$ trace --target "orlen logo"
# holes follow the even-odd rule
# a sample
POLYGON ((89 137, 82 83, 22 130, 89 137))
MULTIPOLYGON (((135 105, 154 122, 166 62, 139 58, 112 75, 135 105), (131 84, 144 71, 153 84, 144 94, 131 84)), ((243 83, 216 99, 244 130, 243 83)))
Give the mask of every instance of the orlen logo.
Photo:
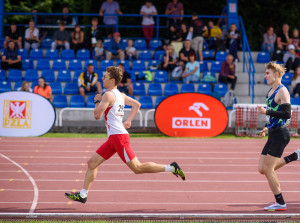
POLYGON ((213 97, 204 94, 192 93, 185 93, 171 96, 162 101, 157 108, 155 114, 155 121, 157 126, 161 132, 169 136, 184 137, 212 137, 221 134, 227 126, 228 120, 227 110, 222 103, 213 97))

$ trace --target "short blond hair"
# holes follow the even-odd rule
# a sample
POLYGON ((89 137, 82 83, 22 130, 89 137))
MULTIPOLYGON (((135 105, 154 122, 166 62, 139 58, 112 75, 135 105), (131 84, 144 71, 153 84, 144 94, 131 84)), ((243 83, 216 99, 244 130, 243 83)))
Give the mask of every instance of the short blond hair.
POLYGON ((106 71, 109 73, 110 77, 110 78, 115 80, 115 85, 118 85, 121 81, 123 77, 123 74, 121 68, 113 66, 110 66, 106 68, 106 71))
POLYGON ((283 65, 279 64, 275 64, 277 63, 273 61, 270 62, 265 65, 266 70, 267 69, 268 69, 272 70, 275 74, 276 72, 278 73, 280 78, 283 76, 286 70, 285 66, 284 68, 283 65))

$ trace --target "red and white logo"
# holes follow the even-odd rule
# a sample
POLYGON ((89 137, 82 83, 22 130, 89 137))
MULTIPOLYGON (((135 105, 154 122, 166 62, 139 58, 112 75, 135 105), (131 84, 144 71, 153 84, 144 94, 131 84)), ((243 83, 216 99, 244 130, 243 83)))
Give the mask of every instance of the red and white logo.
POLYGON ((26 110, 26 102, 22 101, 24 102, 15 101, 11 101, 10 104, 9 118, 25 118, 26 110))

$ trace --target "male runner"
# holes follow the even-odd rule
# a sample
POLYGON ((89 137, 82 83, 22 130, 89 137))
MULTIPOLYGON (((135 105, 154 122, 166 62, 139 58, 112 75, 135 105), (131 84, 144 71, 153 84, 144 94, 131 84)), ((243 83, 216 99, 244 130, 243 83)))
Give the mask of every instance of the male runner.
POLYGON ((109 66, 106 70, 105 74, 102 79, 103 81, 103 85, 108 91, 101 97, 100 93, 95 96, 95 104, 94 115, 96 120, 100 119, 104 113, 105 116, 108 139, 96 152, 90 159, 88 162, 88 168, 86 172, 83 188, 80 192, 74 193, 65 193, 65 196, 72 200, 85 203, 87 199, 88 192, 97 173, 98 166, 110 158, 116 151, 122 160, 135 174, 147 173, 166 172, 171 172, 178 177, 178 174, 185 181, 185 175, 177 163, 175 162, 169 165, 163 165, 150 162, 144 163, 140 163, 138 159, 135 155, 130 145, 130 140, 129 135, 126 129, 130 128, 131 122, 139 111, 140 103, 117 90, 117 86, 122 79, 122 70, 118 67, 109 66), (124 115, 124 108, 125 104, 133 107, 126 121, 122 124, 122 120, 124 115))
POLYGON ((264 137, 266 132, 269 131, 268 140, 263 149, 260 157, 258 169, 260 173, 265 175, 268 181, 270 188, 274 195, 277 203, 264 208, 267 211, 282 211, 286 210, 286 204, 281 193, 280 184, 275 171, 276 170, 289 163, 296 160, 300 160, 300 151, 298 150, 288 156, 281 158, 284 150, 290 140, 290 134, 287 127, 289 124, 291 116, 291 112, 290 95, 287 89, 281 83, 281 79, 285 72, 285 68, 282 66, 273 62, 269 62, 266 66, 266 72, 265 76, 267 83, 271 88, 266 96, 267 110, 262 106, 258 106, 258 110, 260 114, 265 114, 267 121, 266 125, 260 133, 260 137, 264 137))

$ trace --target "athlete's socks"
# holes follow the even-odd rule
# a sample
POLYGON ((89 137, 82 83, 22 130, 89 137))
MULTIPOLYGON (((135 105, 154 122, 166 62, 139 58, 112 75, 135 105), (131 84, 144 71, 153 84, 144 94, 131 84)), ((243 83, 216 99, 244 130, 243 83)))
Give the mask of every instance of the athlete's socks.
POLYGON ((296 152, 293 153, 288 156, 284 157, 284 159, 286 163, 287 164, 293 161, 296 161, 298 158, 298 156, 296 152))
POLYGON ((175 168, 173 166, 169 165, 165 165, 165 172, 175 172, 175 168))
POLYGON ((86 198, 88 194, 88 190, 83 189, 80 191, 80 195, 82 198, 86 198))
POLYGON ((285 202, 281 193, 280 194, 274 195, 277 203, 281 205, 284 205, 285 203, 285 202))

